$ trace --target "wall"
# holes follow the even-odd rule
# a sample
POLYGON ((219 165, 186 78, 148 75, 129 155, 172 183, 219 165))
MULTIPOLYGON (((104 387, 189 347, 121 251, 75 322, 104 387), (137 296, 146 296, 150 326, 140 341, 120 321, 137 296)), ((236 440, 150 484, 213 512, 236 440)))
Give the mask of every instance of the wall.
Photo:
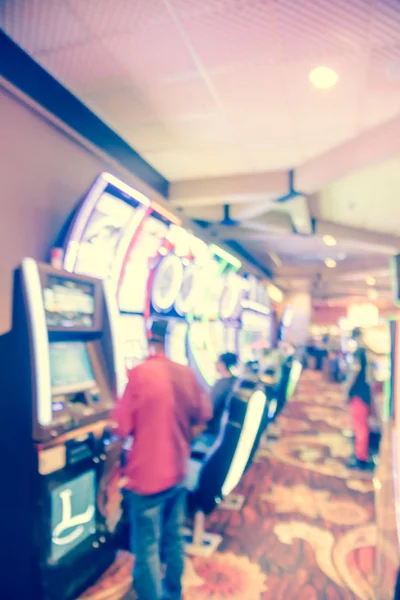
POLYGON ((296 346, 300 346, 306 343, 308 338, 311 321, 311 314, 312 308, 310 295, 306 293, 297 293, 289 296, 286 301, 287 306, 291 307, 292 313, 292 319, 286 335, 285 340, 290 342, 296 346))
POLYGON ((0 86, 0 179, 1 183, 0 200, 0 334, 9 329, 11 322, 12 272, 24 256, 29 256, 47 261, 49 249, 72 209, 101 171, 109 170, 129 183, 135 184, 99 156, 92 152, 4 89, 0 86))
POLYGON ((319 306, 313 308, 312 315, 312 325, 318 325, 323 326, 338 325, 338 321, 342 318, 347 316, 347 307, 336 306, 332 307, 326 306, 319 306))

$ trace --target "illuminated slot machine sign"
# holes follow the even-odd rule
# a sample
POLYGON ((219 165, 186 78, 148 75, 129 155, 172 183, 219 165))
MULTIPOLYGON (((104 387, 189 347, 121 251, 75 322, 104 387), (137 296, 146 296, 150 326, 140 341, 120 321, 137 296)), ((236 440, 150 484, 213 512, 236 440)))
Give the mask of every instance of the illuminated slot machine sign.
POLYGON ((240 360, 244 363, 251 361, 257 361, 261 359, 263 349, 270 347, 272 334, 272 313, 269 303, 269 297, 266 285, 260 280, 252 276, 248 276, 245 296, 242 301, 241 328, 239 337, 240 341, 240 360))
POLYGON ((230 273, 234 272, 241 267, 241 262, 223 249, 212 244, 209 248, 209 258, 202 266, 201 270, 199 292, 190 322, 189 333, 189 347, 190 361, 198 376, 200 381, 205 387, 214 385, 216 378, 216 365, 218 354, 224 349, 224 328, 220 316, 221 304, 224 293, 226 279, 230 273))
MULTIPOLYGON (((124 348, 126 367, 129 369, 143 361, 148 353, 148 332, 152 315, 152 298, 153 280, 164 259, 168 257, 172 247, 169 239, 171 228, 179 228, 180 220, 171 213, 155 203, 152 203, 151 213, 144 219, 135 237, 135 242, 131 245, 129 253, 126 257, 119 280, 117 295, 122 324, 124 340, 124 348)), ((169 260, 169 267, 165 264, 167 274, 174 274, 174 265, 169 260)), ((165 298, 159 298, 161 303, 165 302, 165 298)), ((164 295, 168 295, 167 290, 164 295)))
POLYGON ((168 244, 168 249, 161 258, 155 271, 151 286, 151 309, 153 316, 157 315, 168 320, 168 330, 166 342, 167 355, 173 360, 181 364, 188 364, 188 350, 187 346, 188 326, 188 317, 194 310, 201 287, 202 267, 208 253, 207 245, 201 240, 181 227, 171 225, 167 238, 168 244))
POLYGON ((118 278, 123 266, 124 261, 141 223, 149 209, 150 202, 145 196, 108 173, 102 173, 95 182, 77 210, 73 218, 64 242, 65 249, 63 266, 65 270, 88 275, 102 279, 112 279, 116 287, 118 283, 118 278))
POLYGON ((242 302, 244 294, 247 288, 247 281, 236 273, 229 273, 225 280, 225 285, 221 300, 220 311, 220 318, 223 325, 223 350, 226 352, 231 352, 239 355, 239 332, 241 324, 242 302))

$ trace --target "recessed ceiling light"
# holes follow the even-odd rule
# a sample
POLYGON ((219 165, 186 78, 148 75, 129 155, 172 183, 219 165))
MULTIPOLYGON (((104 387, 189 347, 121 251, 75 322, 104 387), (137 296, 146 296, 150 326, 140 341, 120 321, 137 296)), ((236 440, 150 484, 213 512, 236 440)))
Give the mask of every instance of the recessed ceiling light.
POLYGON ((311 70, 309 74, 309 80, 316 88, 321 89, 329 89, 335 86, 339 78, 337 73, 332 69, 328 67, 324 66, 320 66, 311 70))
POLYGON ((334 259, 330 258, 326 258, 324 262, 325 262, 325 265, 329 268, 335 268, 337 265, 336 261, 334 259))
POLYGON ((372 300, 376 300, 378 297, 378 292, 374 289, 370 289, 372 290, 368 290, 368 298, 372 300))
POLYGON ((324 235, 322 239, 326 246, 335 246, 337 243, 336 239, 333 236, 329 235, 324 235))
POLYGON ((370 276, 369 275, 366 279, 366 283, 371 286, 375 285, 376 281, 374 277, 370 276))

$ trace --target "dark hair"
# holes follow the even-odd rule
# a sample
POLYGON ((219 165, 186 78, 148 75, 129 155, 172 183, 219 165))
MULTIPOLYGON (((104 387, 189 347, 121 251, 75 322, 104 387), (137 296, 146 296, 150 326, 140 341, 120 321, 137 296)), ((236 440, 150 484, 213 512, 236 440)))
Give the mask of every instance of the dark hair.
POLYGON ((352 339, 355 340, 359 339, 360 338, 362 334, 362 329, 359 327, 357 327, 353 329, 352 334, 352 339))
POLYGON ((150 332, 149 341, 155 343, 164 344, 167 333, 168 325, 168 321, 164 320, 156 320, 152 322, 150 332))
POLYGON ((236 353, 228 352, 224 353, 219 356, 219 361, 223 363, 228 370, 229 368, 229 370, 233 367, 237 365, 238 361, 236 353))

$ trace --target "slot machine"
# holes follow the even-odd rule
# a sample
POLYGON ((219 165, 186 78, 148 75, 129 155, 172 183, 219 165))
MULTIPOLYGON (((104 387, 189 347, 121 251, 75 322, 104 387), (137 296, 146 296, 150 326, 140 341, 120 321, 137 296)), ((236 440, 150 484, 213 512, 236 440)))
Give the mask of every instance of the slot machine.
POLYGON ((264 283, 253 276, 247 277, 247 289, 243 298, 242 303, 240 339, 240 358, 243 363, 261 363, 264 350, 270 348, 273 336, 273 317, 268 294, 267 288, 264 283))
POLYGON ((168 322, 168 330, 166 340, 166 352, 169 359, 184 365, 188 365, 188 317, 193 311, 203 284, 201 278, 202 266, 208 255, 208 247, 204 242, 183 228, 174 226, 170 228, 168 235, 169 246, 169 252, 161 258, 152 278, 150 307, 151 315, 165 318, 168 322))
POLYGON ((118 350, 117 308, 113 296, 100 280, 55 269, 27 257, 15 272, 14 281, 12 330, 0 339, 0 348, 3 360, 2 378, 3 394, 2 404, 4 432, 2 438, 4 479, 7 493, 2 495, 4 524, 0 543, 2 547, 2 592, 5 598, 16 598, 50 600, 73 600, 114 561, 122 498, 118 485, 121 444, 110 432, 109 414, 116 394, 121 393, 125 384, 123 359, 118 350))
POLYGON ((218 246, 212 244, 209 248, 209 256, 202 266, 200 277, 201 283, 193 312, 189 317, 188 347, 190 364, 195 371, 200 382, 205 388, 212 387, 217 379, 216 364, 218 355, 224 346, 224 330, 221 318, 221 303, 224 295, 227 277, 241 268, 241 261, 218 246))
POLYGON ((243 297, 246 287, 246 280, 236 273, 230 273, 227 277, 225 283, 224 291, 221 299, 220 316, 224 329, 224 336, 223 343, 225 352, 231 352, 239 356, 239 333, 241 324, 242 302, 243 297))

